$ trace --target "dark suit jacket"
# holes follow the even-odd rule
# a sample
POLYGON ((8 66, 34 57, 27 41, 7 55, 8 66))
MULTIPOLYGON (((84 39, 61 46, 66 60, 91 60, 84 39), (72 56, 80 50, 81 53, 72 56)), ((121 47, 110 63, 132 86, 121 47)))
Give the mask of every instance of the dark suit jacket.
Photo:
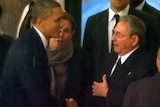
MULTIPOLYGON (((106 10, 101 12, 90 17, 87 21, 85 32, 84 36, 83 47, 84 48, 88 51, 90 58, 91 67, 89 68, 92 74, 90 75, 94 75, 99 63, 105 61, 106 59, 107 61, 110 56, 109 50, 108 47, 108 9, 106 10)), ((158 22, 151 16, 147 14, 132 8, 130 8, 128 14, 134 15, 138 17, 142 20, 143 20, 146 26, 146 41, 144 47, 156 56, 158 48, 159 48, 160 34, 159 28, 157 24, 158 22)))
POLYGON ((2 99, 2 107, 51 107, 50 86, 48 75, 48 60, 47 55, 41 40, 38 34, 33 27, 32 29, 28 30, 22 37, 14 42, 9 51, 8 54, 4 68, 2 79, 2 85, 1 89, 2 99))
POLYGON ((133 52, 122 65, 120 69, 118 70, 118 74, 116 75, 113 73, 110 77, 110 73, 113 66, 117 58, 118 57, 112 56, 111 56, 109 60, 104 63, 100 63, 99 69, 97 69, 96 76, 94 76, 94 80, 100 82, 102 81, 102 76, 103 74, 107 74, 107 78, 109 89, 109 91, 106 98, 95 97, 91 97, 93 98, 92 103, 93 105, 90 107, 121 107, 124 95, 129 84, 136 80, 146 77, 151 76, 157 72, 157 70, 155 62, 155 57, 154 57, 142 48, 139 48, 133 52))
POLYGON ((0 35, 0 77, 1 79, 1 75, 3 67, 5 60, 5 59, 7 55, 8 50, 12 43, 14 39, 10 36, 3 34, 4 35, 0 35))
POLYGON ((144 8, 143 6, 142 11, 146 12, 150 14, 151 14, 156 17, 156 18, 160 23, 160 11, 159 11, 150 5, 146 2, 145 1, 144 8))
POLYGON ((123 107, 160 107, 160 84, 159 86, 160 82, 160 73, 158 73, 152 77, 144 79, 139 80, 133 83, 129 86, 125 95, 125 98, 123 103, 123 107))

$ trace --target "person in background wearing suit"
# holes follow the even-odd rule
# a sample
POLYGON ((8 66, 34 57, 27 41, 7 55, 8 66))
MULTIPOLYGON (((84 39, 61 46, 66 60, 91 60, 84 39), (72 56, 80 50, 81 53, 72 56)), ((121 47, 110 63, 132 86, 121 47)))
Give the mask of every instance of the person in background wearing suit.
POLYGON ((19 35, 23 32, 27 30, 31 27, 31 22, 30 24, 31 18, 31 12, 33 5, 37 3, 39 0, 34 0, 32 1, 28 4, 26 5, 22 13, 22 15, 19 22, 17 29, 16 39, 17 38, 19 38, 19 35))
POLYGON ((130 0, 130 5, 135 8, 141 11, 147 12, 148 13, 154 15, 159 22, 160 22, 160 11, 150 5, 145 1, 147 0, 130 0))
POLYGON ((77 106, 79 102, 79 106, 80 105, 79 98, 84 94, 80 93, 83 92, 83 88, 85 87, 85 83, 83 79, 87 80, 84 77, 86 76, 84 70, 84 60, 85 60, 82 49, 74 46, 72 39, 76 30, 75 23, 74 19, 69 13, 65 12, 62 19, 62 26, 63 26, 61 30, 60 37, 58 38, 51 38, 48 53, 48 58, 50 63, 51 69, 51 79, 52 77, 51 86, 51 94, 58 99, 57 101, 57 105, 54 106, 57 107, 68 107, 68 104, 70 100, 74 100, 78 101, 77 106))
MULTIPOLYGON (((2 31, 1 26, 0 28, 0 77, 1 79, 1 75, 5 60, 5 59, 7 55, 8 50, 14 40, 13 37, 10 36, 6 34, 2 31)), ((2 12, 2 8, 0 4, 0 18, 1 20, 2 12)))
POLYGON ((160 107, 160 90, 159 92, 160 88, 160 84, 159 86, 160 82, 160 47, 157 53, 157 57, 156 62, 158 70, 158 73, 156 74, 152 77, 139 80, 136 81, 129 85, 128 89, 127 89, 123 103, 123 106, 121 107, 160 107))
POLYGON ((28 30, 23 34, 21 38, 18 39, 13 43, 8 52, 8 55, 6 59, 2 76, 2 83, 0 88, 1 90, 2 102, 2 106, 0 107, 55 107, 54 105, 56 99, 55 99, 51 96, 50 87, 50 71, 48 59, 46 51, 46 48, 48 44, 49 39, 53 37, 59 37, 61 26, 61 20, 63 16, 63 10, 58 2, 49 0, 44 0, 46 1, 41 1, 35 4, 32 10, 32 14, 31 15, 32 17, 33 27, 28 30))
POLYGON ((89 68, 93 76, 96 75, 95 72, 98 67, 100 63, 108 59, 109 58, 111 53, 113 53, 112 48, 113 47, 111 37, 112 39, 112 31, 114 27, 116 22, 116 17, 115 19, 114 15, 117 14, 120 16, 124 16, 129 14, 137 16, 139 18, 144 21, 146 28, 146 34, 145 38, 146 40, 144 46, 150 52, 156 56, 157 51, 159 47, 160 39, 160 32, 159 28, 158 21, 156 20, 151 16, 143 12, 142 12, 130 7, 129 4, 130 0, 110 0, 110 7, 106 10, 103 11, 88 18, 86 25, 84 36, 83 44, 83 48, 87 50, 90 57, 90 59, 91 67, 89 68))
POLYGON ((136 80, 146 77, 151 76, 157 72, 157 70, 155 62, 155 57, 151 54, 143 47, 142 46, 144 42, 145 38, 145 26, 142 20, 141 20, 135 16, 131 15, 127 15, 120 18, 120 20, 114 29, 112 39, 115 53, 117 53, 117 56, 114 55, 110 57, 110 59, 105 63, 101 63, 101 67, 98 70, 97 75, 94 79, 92 86, 92 98, 91 107, 121 107, 124 96, 125 93, 129 84, 136 80))

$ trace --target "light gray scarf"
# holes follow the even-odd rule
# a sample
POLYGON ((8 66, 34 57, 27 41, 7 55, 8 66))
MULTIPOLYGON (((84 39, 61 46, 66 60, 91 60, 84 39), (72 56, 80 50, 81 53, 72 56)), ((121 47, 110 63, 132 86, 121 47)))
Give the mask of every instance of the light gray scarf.
POLYGON ((61 95, 62 92, 63 94, 64 87, 66 82, 65 82, 67 78, 66 70, 65 69, 67 68, 63 69, 65 70, 60 72, 55 70, 54 68, 56 65, 57 64, 64 63, 64 65, 66 61, 72 57, 74 50, 73 46, 73 42, 71 40, 62 48, 57 50, 53 50, 49 49, 47 50, 48 58, 51 68, 51 90, 50 88, 52 96, 57 96, 57 97, 61 95))
POLYGON ((47 51, 49 63, 53 65, 66 62, 68 59, 72 57, 74 51, 73 44, 73 43, 71 39, 63 48, 55 50, 50 49, 47 51))

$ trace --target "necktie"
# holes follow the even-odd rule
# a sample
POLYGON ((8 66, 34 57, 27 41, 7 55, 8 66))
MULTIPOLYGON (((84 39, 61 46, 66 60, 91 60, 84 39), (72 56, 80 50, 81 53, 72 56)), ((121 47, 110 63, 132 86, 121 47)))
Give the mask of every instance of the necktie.
POLYGON ((119 21, 120 17, 118 14, 115 14, 114 17, 116 20, 116 22, 114 27, 115 29, 115 27, 119 21))
POLYGON ((31 11, 34 4, 34 2, 30 3, 29 9, 27 14, 26 15, 26 16, 23 21, 20 29, 19 35, 21 36, 22 33, 30 28, 31 15, 31 11))
POLYGON ((116 75, 121 66, 121 57, 117 59, 115 64, 112 69, 110 76, 112 75, 116 75))

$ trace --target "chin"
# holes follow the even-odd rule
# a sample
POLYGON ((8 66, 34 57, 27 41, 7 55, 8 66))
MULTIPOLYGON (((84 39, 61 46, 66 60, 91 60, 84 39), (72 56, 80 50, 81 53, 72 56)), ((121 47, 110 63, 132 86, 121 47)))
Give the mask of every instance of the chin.
POLYGON ((119 53, 119 51, 115 49, 114 48, 114 52, 119 53))

